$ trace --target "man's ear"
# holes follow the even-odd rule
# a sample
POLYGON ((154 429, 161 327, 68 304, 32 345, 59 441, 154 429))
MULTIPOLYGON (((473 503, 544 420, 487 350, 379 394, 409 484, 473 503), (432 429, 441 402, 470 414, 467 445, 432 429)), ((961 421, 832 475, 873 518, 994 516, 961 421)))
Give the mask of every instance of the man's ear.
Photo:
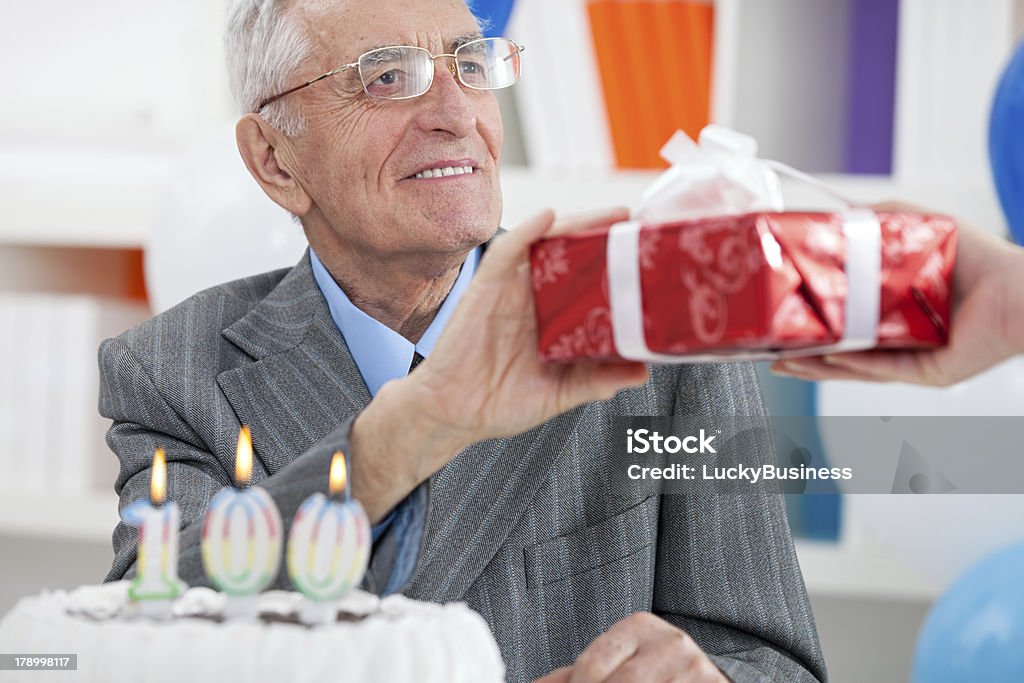
POLYGON ((282 135, 255 113, 247 113, 236 123, 236 140, 239 151, 248 170, 269 197, 276 203, 296 216, 302 217, 308 212, 312 204, 312 199, 298 181, 287 169, 287 161, 283 154, 286 142, 282 135))

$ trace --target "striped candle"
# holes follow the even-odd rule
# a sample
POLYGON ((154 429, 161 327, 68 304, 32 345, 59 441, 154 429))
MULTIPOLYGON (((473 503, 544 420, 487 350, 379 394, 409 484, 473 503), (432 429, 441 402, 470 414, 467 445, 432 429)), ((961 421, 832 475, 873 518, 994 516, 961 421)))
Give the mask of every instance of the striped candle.
POLYGON ((226 611, 228 617, 252 618, 256 616, 256 595, 272 583, 277 574, 282 552, 282 524, 280 514, 272 498, 261 488, 248 485, 251 479, 252 463, 251 435, 247 427, 243 427, 240 433, 236 454, 235 487, 227 487, 218 492, 209 504, 202 531, 201 546, 203 563, 208 577, 214 585, 228 596, 226 611))
POLYGON ((318 492, 306 499, 297 512, 290 531, 287 557, 288 570, 294 584, 305 596, 310 603, 303 612, 305 621, 312 623, 332 622, 335 614, 334 602, 360 583, 365 574, 370 554, 371 538, 369 521, 361 504, 347 495, 345 459, 342 453, 335 453, 331 466, 330 497, 318 492), (343 500, 337 500, 336 495, 344 491, 343 500))
POLYGON ((155 453, 152 468, 150 501, 139 500, 126 507, 121 515, 125 523, 139 528, 136 575, 129 589, 129 597, 136 606, 139 615, 160 619, 171 618, 171 602, 182 594, 186 586, 178 578, 178 538, 180 515, 177 505, 166 500, 167 480, 165 451, 159 447, 155 453))

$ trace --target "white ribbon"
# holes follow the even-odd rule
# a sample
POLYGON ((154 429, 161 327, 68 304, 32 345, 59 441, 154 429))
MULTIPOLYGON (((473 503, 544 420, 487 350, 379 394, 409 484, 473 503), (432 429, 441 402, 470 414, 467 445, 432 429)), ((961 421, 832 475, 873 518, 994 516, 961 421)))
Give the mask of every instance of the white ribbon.
POLYGON ((848 246, 845 267, 848 287, 843 336, 839 343, 778 353, 763 352, 727 354, 731 360, 757 360, 873 348, 877 341, 881 288, 881 229, 876 215, 868 209, 850 208, 852 204, 824 183, 782 163, 756 158, 757 144, 752 138, 718 126, 707 126, 701 133, 699 147, 683 134, 678 132, 661 152, 673 166, 655 181, 633 213, 633 220, 617 223, 609 231, 606 256, 614 343, 618 354, 626 359, 650 363, 697 362, 721 361, 724 354, 657 354, 648 347, 644 329, 639 247, 641 223, 673 222, 701 217, 783 209, 779 173, 821 189, 847 205, 842 229, 848 246))
MULTIPOLYGON (((869 349, 876 345, 880 312, 881 284, 881 227, 877 216, 872 210, 851 208, 844 213, 843 231, 847 247, 846 260, 844 265, 847 278, 847 294, 845 302, 845 323, 843 338, 834 345, 814 349, 813 355, 831 352, 842 352, 869 349)), ((807 349, 801 349, 799 355, 806 355, 807 349)))
POLYGON ((622 358, 646 362, 678 362, 678 358, 671 355, 658 354, 650 350, 647 344, 643 321, 643 307, 640 270, 639 241, 641 223, 633 220, 614 224, 608 233, 607 250, 607 270, 609 283, 610 309, 615 349, 622 358))

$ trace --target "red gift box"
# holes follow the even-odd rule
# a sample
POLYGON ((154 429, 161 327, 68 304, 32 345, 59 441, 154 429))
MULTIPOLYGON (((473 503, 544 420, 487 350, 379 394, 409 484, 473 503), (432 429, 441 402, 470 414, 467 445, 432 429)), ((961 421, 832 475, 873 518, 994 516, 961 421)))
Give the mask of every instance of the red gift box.
MULTIPOLYGON (((759 212, 739 215, 647 225, 640 229, 638 247, 639 275, 643 328, 647 347, 654 353, 678 356, 714 354, 725 360, 738 354, 790 352, 831 346, 845 339, 848 249, 843 214, 810 212, 759 212)), ((875 282, 880 282, 876 348, 925 348, 943 345, 947 342, 951 297, 951 276, 956 250, 956 223, 946 216, 880 211, 877 216, 881 231, 881 269, 875 282)), ((543 239, 531 246, 531 263, 540 355, 545 360, 562 361, 577 358, 621 359, 613 333, 608 274, 609 230, 599 230, 543 239)))

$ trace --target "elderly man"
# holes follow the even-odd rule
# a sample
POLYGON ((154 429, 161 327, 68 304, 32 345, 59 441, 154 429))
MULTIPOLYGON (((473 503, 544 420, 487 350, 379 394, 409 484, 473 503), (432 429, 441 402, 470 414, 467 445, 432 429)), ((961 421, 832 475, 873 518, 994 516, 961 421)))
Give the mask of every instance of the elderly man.
MULTIPOLYGON (((350 459, 352 489, 374 524, 374 549, 366 588, 436 601, 465 600, 488 621, 505 657, 509 680, 594 681, 809 681, 825 677, 815 629, 780 498, 769 496, 624 496, 613 491, 602 459, 611 415, 764 414, 753 368, 743 364, 663 367, 618 363, 547 365, 538 362, 527 263, 527 245, 547 232, 600 226, 621 218, 619 211, 558 224, 547 212, 499 238, 502 125, 492 90, 516 82, 522 49, 507 39, 484 40, 464 0, 241 0, 233 11, 227 32, 233 84, 246 112, 236 127, 239 149, 251 174, 271 198, 300 219, 311 249, 297 266, 208 290, 101 347, 102 412, 114 421, 107 439, 123 463, 117 486, 123 503, 145 496, 151 454, 158 445, 167 449, 169 494, 183 509, 181 574, 191 585, 205 582, 198 547, 200 519, 213 493, 229 482, 239 424, 251 426, 256 454, 254 478, 275 497, 286 520, 309 493, 324 488, 330 454, 341 449, 350 459)), ((122 524, 115 530, 112 580, 134 571, 134 531, 122 524)))

